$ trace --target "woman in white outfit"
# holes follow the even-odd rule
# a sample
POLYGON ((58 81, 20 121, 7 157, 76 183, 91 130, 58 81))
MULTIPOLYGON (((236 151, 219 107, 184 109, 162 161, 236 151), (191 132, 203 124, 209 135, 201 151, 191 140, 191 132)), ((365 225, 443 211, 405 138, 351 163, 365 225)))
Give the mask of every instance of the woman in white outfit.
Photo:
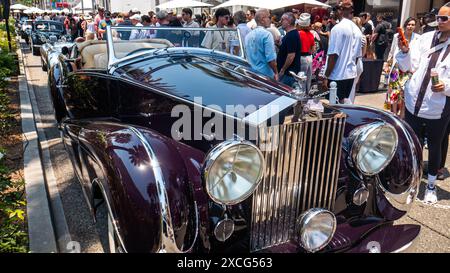
MULTIPOLYGON (((395 57, 399 50, 398 45, 399 35, 397 32, 394 37, 388 59, 388 66, 385 71, 389 76, 389 82, 385 105, 385 109, 390 111, 402 118, 404 118, 405 111, 404 110, 404 99, 403 90, 407 81, 415 71, 401 71, 398 67, 395 57)), ((417 19, 410 17, 405 22, 403 26, 404 34, 410 48, 416 47, 421 35, 414 32, 418 23, 417 19)))

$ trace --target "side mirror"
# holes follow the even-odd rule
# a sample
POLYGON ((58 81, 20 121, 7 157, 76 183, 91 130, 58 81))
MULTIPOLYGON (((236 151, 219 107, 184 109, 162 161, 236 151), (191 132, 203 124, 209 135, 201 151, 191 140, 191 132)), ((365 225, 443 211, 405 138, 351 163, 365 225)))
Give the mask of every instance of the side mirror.
POLYGON ((70 52, 68 48, 66 47, 62 47, 61 51, 63 55, 68 55, 70 52))

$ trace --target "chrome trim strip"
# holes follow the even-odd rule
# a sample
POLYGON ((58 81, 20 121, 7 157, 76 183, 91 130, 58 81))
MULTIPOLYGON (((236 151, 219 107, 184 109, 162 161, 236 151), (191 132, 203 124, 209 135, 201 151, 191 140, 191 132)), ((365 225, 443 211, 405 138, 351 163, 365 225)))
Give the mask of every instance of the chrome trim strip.
POLYGON ((112 68, 114 63, 118 61, 117 60, 115 57, 114 50, 113 37, 112 33, 111 26, 107 26, 106 32, 107 34, 107 40, 106 44, 108 57, 108 71, 112 68))
POLYGON ((99 182, 98 178, 95 178, 92 182, 92 183, 96 183, 99 187, 101 191, 104 198, 105 202, 107 206, 108 213, 110 216, 111 217, 113 226, 115 230, 120 243, 122 248, 125 253, 127 253, 127 251, 125 247, 124 241, 119 231, 118 224, 117 226, 117 221, 113 214, 109 199, 108 198, 105 190, 102 183, 100 182, 99 182))
POLYGON ((259 126, 266 122, 271 118, 280 113, 280 112, 297 103, 297 100, 290 97, 285 96, 281 96, 268 104, 265 105, 258 110, 252 113, 243 119, 243 121, 251 125, 255 126, 259 126), (274 108, 276 108, 274 113, 274 108))
MULTIPOLYGON (((330 142, 331 142, 330 153, 329 157, 331 158, 332 162, 335 160, 334 154, 335 150, 335 141, 336 133, 337 121, 335 120, 331 120, 330 123, 331 128, 332 126, 332 130, 330 142)), ((326 204, 328 207, 331 203, 331 191, 328 186, 325 191, 324 198, 326 204)), ((333 168, 328 168, 327 173, 326 179, 329 181, 333 181, 330 179, 333 175, 333 168)), ((330 166, 332 166, 332 163, 330 163, 330 166)))
MULTIPOLYGON (((326 205, 326 199, 322 199, 323 190, 328 188, 329 182, 329 181, 325 176, 326 165, 325 165, 323 166, 322 167, 321 181, 321 186, 319 190, 319 199, 318 207, 325 207, 326 205)), ((324 126, 328 127, 327 128, 325 143, 325 148, 324 146, 325 151, 324 158, 324 164, 327 164, 326 160, 328 157, 329 143, 330 129, 332 125, 332 120, 329 120, 325 122, 324 126)), ((331 168, 326 168, 329 169, 331 168)))
POLYGON ((313 143, 314 141, 314 148, 312 164, 311 169, 311 176, 309 180, 310 186, 310 187, 308 191, 307 207, 314 207, 314 200, 310 199, 313 197, 313 192, 316 185, 315 186, 314 180, 314 176, 318 174, 315 173, 316 169, 316 163, 317 149, 319 137, 319 131, 320 121, 314 123, 315 127, 315 134, 313 134, 315 140, 310 142, 313 143))
MULTIPOLYGON (((306 173, 304 183, 305 190, 303 192, 303 197, 302 210, 300 211, 305 211, 307 204, 306 202, 308 191, 310 191, 310 184, 311 184, 309 179, 310 173, 310 160, 307 160, 306 171, 306 173)), ((308 151, 308 154, 311 153, 313 140, 313 132, 315 125, 315 123, 308 123, 309 126, 310 124, 309 133, 309 143, 307 151, 308 151)))
POLYGON ((314 184, 315 184, 313 199, 313 202, 314 206, 319 206, 320 202, 320 199, 317 199, 318 188, 319 189, 320 187, 321 189, 324 182, 323 177, 320 176, 320 169, 322 169, 325 167, 321 164, 322 162, 322 157, 324 146, 323 148, 324 142, 323 144, 325 137, 324 138, 325 125, 325 119, 324 121, 320 121, 321 127, 321 136, 318 141, 319 142, 320 140, 318 155, 318 164, 315 170, 316 179, 314 184))

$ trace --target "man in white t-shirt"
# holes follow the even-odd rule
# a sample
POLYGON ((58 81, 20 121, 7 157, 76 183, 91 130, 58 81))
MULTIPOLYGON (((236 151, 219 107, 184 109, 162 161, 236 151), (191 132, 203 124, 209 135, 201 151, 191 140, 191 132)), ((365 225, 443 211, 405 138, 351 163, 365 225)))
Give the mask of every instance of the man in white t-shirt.
POLYGON ((344 103, 344 100, 349 98, 353 85, 354 81, 357 76, 357 60, 362 57, 362 39, 363 35, 361 31, 351 20, 353 9, 353 3, 349 0, 341 0, 337 8, 337 15, 341 21, 331 30, 326 68, 323 83, 323 88, 329 89, 329 83, 333 81, 337 82, 337 95, 341 103, 344 103))

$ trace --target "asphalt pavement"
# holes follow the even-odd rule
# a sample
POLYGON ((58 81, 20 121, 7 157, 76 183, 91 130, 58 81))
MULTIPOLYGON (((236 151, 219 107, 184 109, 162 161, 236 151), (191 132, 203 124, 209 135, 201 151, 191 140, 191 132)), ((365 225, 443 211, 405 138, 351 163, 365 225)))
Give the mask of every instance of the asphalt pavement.
MULTIPOLYGON (((27 72, 28 81, 34 92, 42 122, 40 126, 44 132, 51 161, 51 166, 46 166, 46 172, 53 172, 71 240, 71 243, 66 246, 60 246, 60 252, 72 252, 75 246, 76 251, 85 252, 103 252, 103 244, 105 231, 103 226, 95 223, 90 213, 81 188, 75 176, 71 163, 60 139, 60 134, 56 125, 47 80, 47 73, 42 71, 40 57, 32 55, 26 44, 22 42, 22 46, 27 72)), ((420 237, 412 252, 445 252, 450 253, 450 174, 448 174, 446 180, 438 182, 438 196, 440 200, 437 205, 431 206, 419 202, 423 198, 426 179, 424 178, 420 187, 419 200, 414 205, 410 213, 397 223, 402 224, 418 224, 422 226, 422 231, 420 237)), ((384 100, 384 92, 372 94, 357 94, 356 104, 372 106, 382 109, 384 100)), ((450 155, 449 153, 446 167, 450 169, 450 155)), ((57 226, 56 230, 65 230, 57 226)), ((425 150, 425 161, 428 158, 425 150)), ((57 233, 57 237, 62 235, 57 233)))

